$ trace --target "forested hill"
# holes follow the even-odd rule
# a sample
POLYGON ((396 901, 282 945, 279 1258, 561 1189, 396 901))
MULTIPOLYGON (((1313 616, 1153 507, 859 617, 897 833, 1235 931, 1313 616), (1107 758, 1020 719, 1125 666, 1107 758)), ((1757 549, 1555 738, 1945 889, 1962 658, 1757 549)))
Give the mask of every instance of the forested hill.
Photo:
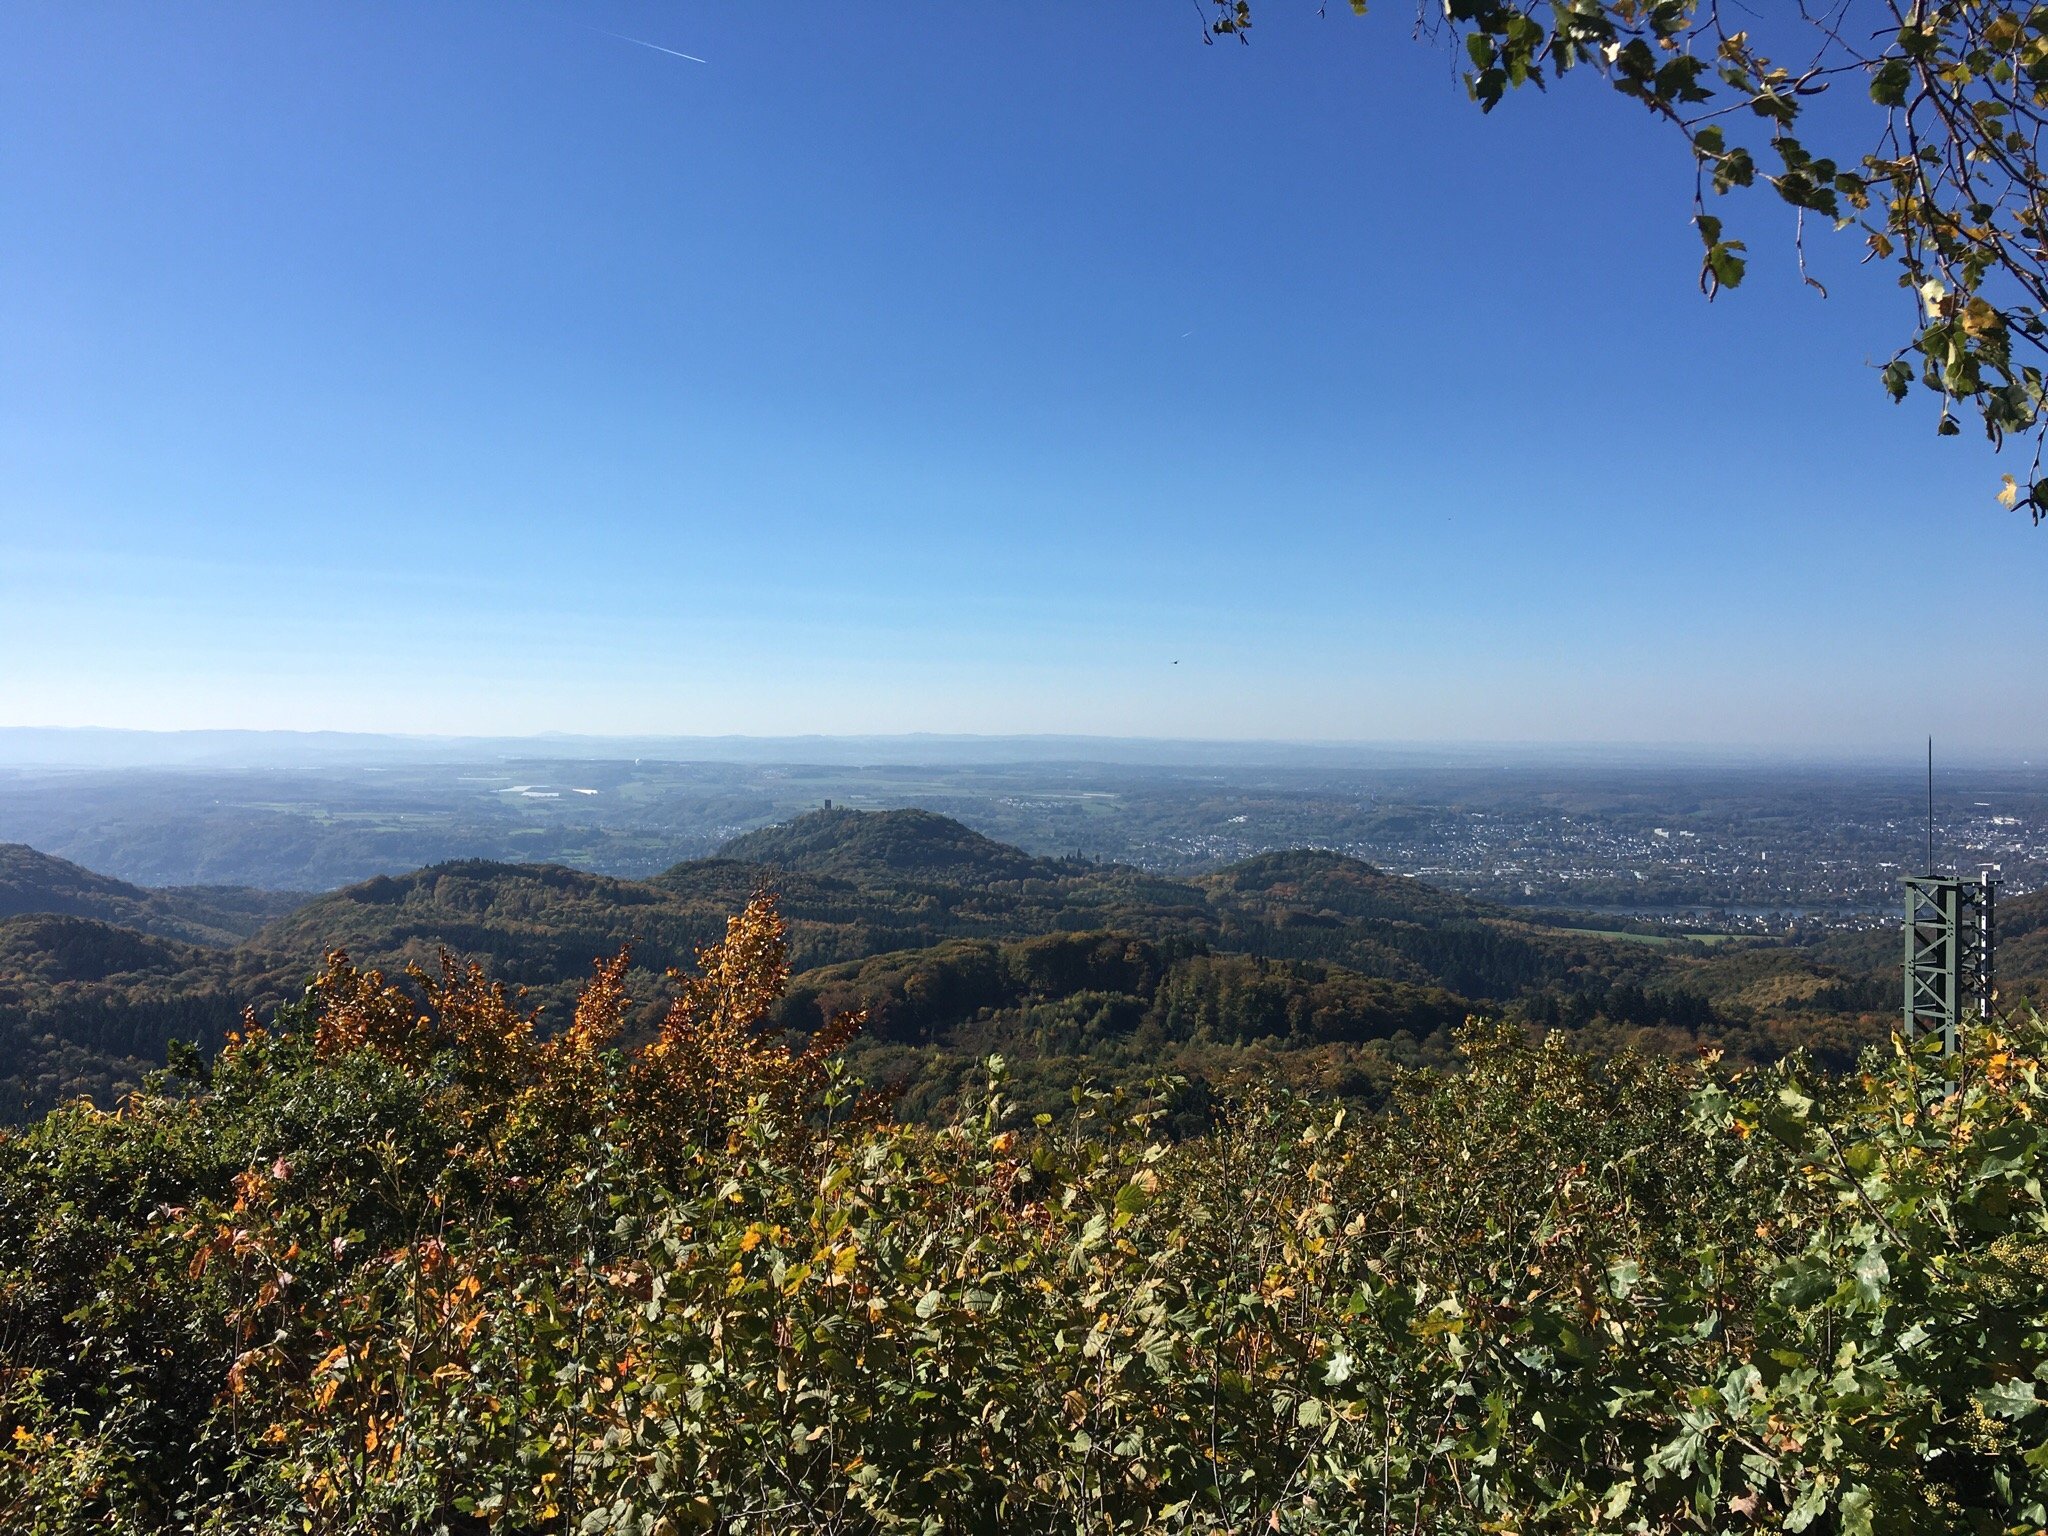
POLYGON ((1435 924, 1483 919, 1512 921, 1525 920, 1511 910, 1436 889, 1416 880, 1386 873, 1354 858, 1323 850, 1288 850, 1257 855, 1196 882, 1216 899, 1282 903, 1295 909, 1355 918, 1435 924))
POLYGON ((1997 954, 2001 974, 2012 979, 2015 992, 2028 992, 2048 976, 2048 889, 2002 903, 1997 912, 1999 943, 1997 954))
POLYGON ((90 918, 193 943, 231 945, 250 937, 262 924, 306 900, 303 894, 224 886, 178 887, 150 890, 112 879, 21 844, 0 844, 0 919, 25 914, 53 914, 90 918))
MULTIPOLYGON (((634 882, 551 866, 460 862, 372 880, 316 899, 257 933, 252 947, 281 956, 315 957, 338 948, 367 963, 432 962, 438 946, 489 959, 501 978, 539 990, 579 985, 593 957, 633 944, 637 968, 655 973, 684 964, 756 890, 774 890, 789 924, 793 964, 799 971, 968 937, 1003 941, 1051 933, 1116 930, 1199 945, 1337 962, 1386 979, 1433 985, 1455 973, 1458 987, 1476 997, 1505 999, 1583 963, 1584 939, 1549 935, 1513 915, 1326 852, 1267 855, 1208 879, 1185 881, 1076 860, 1042 860, 984 838, 950 819, 918 811, 856 812, 834 810, 740 838, 712 858, 680 864, 649 882, 634 882)), ((1625 968, 1645 962, 1633 946, 1611 957, 1625 968)))
POLYGON ((1089 867, 1077 861, 1041 859, 987 837, 948 817, 917 809, 878 812, 828 808, 740 836, 719 849, 721 858, 794 872, 861 880, 884 874, 970 885, 1027 880, 1061 880, 1089 867))
MULTIPOLYGON (((1206 876, 1178 880, 1084 860, 1036 858, 927 811, 830 811, 743 836, 718 853, 637 882, 548 865, 457 862, 370 880, 298 905, 231 943, 229 893, 216 894, 217 924, 193 893, 144 891, 23 849, 4 850, 10 921, 0 937, 0 1110, 15 1115, 81 1091, 106 1099, 159 1063, 172 1036, 215 1046, 246 1004, 263 1012, 297 995, 323 955, 337 949, 388 971, 436 963, 440 949, 480 961, 559 1022, 595 959, 632 945, 636 1026, 648 1028, 667 990, 662 973, 688 964, 756 890, 773 889, 787 918, 795 977, 781 1022, 805 1030, 836 1006, 867 1007, 874 1023, 855 1055, 871 1076, 901 1087, 911 1109, 941 1105, 985 1052, 1004 1052, 1025 1091, 1050 1096, 1084 1076, 1139 1078, 1163 1069, 1214 1082, 1254 1072, 1370 1096, 1392 1062, 1441 1059, 1451 1027, 1469 1011, 1516 1014, 1602 1045, 1633 1043, 1684 1051, 1709 1042, 1753 1058, 1806 1042, 1844 1059, 1860 1040, 1881 1037, 1896 991, 1893 950, 1736 944, 1720 948, 1549 925, 1324 851, 1267 853, 1206 876)), ((2007 927, 2015 954, 2048 941, 2015 903, 2007 927)))

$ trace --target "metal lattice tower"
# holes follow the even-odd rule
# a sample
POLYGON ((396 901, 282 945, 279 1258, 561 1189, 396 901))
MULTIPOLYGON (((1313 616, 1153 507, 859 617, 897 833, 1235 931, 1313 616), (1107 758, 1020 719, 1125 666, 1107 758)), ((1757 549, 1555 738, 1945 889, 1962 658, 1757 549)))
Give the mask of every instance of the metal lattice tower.
POLYGON ((1933 738, 1927 742, 1927 875, 1905 877, 1904 976, 1904 1035, 1911 1042, 1923 1031, 1939 1032, 1944 1057, 1956 1052, 1958 1027, 1967 1013, 1988 1021, 1994 1007, 1995 894, 1997 865, 1985 865, 1978 880, 1935 874, 1935 799, 1933 738))
POLYGON ((1908 1041, 1927 1030, 1941 1035, 1944 1055, 1955 1051, 1957 1027, 1968 1014, 1989 1018, 1994 1004, 1995 879, 1988 868, 1979 880, 1933 875, 1905 878, 1905 962, 1904 1029, 1908 1041))

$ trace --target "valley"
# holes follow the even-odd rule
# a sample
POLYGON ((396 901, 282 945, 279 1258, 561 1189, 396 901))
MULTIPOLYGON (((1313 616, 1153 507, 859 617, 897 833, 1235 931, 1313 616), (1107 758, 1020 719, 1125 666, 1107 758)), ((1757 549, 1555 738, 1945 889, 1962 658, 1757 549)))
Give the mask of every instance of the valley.
MULTIPOLYGON (((1013 761, 894 762, 873 746, 871 761, 704 761, 501 752, 468 760, 376 759, 357 741, 353 759, 282 766, 62 767, 0 760, 0 842, 19 842, 140 886, 234 885, 310 893, 452 860, 553 863, 638 880, 715 853, 734 838, 828 804, 863 810, 927 808, 1040 857, 1077 857, 1188 877, 1265 853, 1315 847, 1503 906, 1646 918, 1698 932, 1778 933, 1797 921, 1843 928, 1890 920, 1899 876, 1925 862, 1925 787, 1914 766, 1486 761, 1475 755, 1268 748, 1264 758, 1225 755, 1179 763, 1113 760, 1114 742, 1074 743, 1092 759, 1022 756, 1013 761)), ((2048 885, 2048 772, 2026 765, 1945 769, 1938 808, 1937 859, 1969 869, 1995 862, 2013 895, 2048 885)))
MULTIPOLYGON (((240 888, 139 888, 21 846, 0 848, 0 1106, 18 1120, 82 1094, 107 1107, 164 1062, 173 1039, 213 1052, 251 1009, 260 1020, 298 996, 330 952, 391 973, 475 960, 557 1029, 596 961, 630 947, 631 1028, 645 1036, 665 1004, 668 971, 685 969, 755 891, 772 890, 788 923, 793 976, 774 1023, 799 1036, 842 1009, 864 1009, 870 1022, 847 1052, 854 1070, 912 1118, 950 1114, 990 1053, 1004 1055, 1021 1101, 1055 1113, 1077 1085, 1185 1078, 1193 1104, 1261 1080, 1374 1103, 1400 1068, 1448 1062, 1454 1031, 1473 1013, 1563 1030, 1592 1050, 1721 1051, 1740 1061, 1768 1061, 1798 1046, 1839 1067, 1890 1029, 1897 996, 1895 934, 1880 927, 1805 928, 1789 935, 1699 939, 1668 925, 1627 932, 1581 915, 1512 909, 1321 848, 1258 853, 1208 873, 1173 875, 1084 857, 1035 855, 927 810, 858 811, 840 807, 741 834, 711 854, 636 880, 549 864, 457 859, 310 897, 240 888)), ((2048 929, 2041 897, 2006 904, 2006 992, 2017 997, 2048 976, 2048 929)))

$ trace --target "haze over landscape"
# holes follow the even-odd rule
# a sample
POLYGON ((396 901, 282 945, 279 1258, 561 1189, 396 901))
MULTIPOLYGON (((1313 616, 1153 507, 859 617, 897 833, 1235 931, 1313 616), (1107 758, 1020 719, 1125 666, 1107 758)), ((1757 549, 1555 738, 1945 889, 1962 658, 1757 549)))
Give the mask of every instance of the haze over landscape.
POLYGON ((1857 275, 1848 245, 1814 248, 1825 302, 1769 251, 1790 229, 1759 209, 1753 278, 1709 307, 1695 290, 1684 148, 1635 131, 1629 104, 1575 88, 1481 118, 1393 12, 1341 23, 1274 9, 1262 47, 1205 46, 1185 5, 1037 25, 999 8, 794 11, 770 6, 367 4, 348 13, 215 4, 0 9, 0 202, 0 655, 0 718, 9 724, 671 735, 954 732, 1279 739, 1677 743, 1903 755, 1929 729, 1958 753, 2048 756, 2041 606, 1983 461, 1936 440, 1921 406, 1887 406, 1871 372, 1905 301, 1857 275), (1948 646, 1901 644, 1936 594, 1994 622, 1985 666, 1955 668, 1948 646))
POLYGON ((1992 0, 1724 7, 1712 0, 1454 0, 1407 10, 1239 0, 1063 7, 801 7, 764 0, 0 1, 0 1532, 137 1536, 1251 1536, 2036 1536, 2048 1528, 2048 493, 2048 9, 1992 0))

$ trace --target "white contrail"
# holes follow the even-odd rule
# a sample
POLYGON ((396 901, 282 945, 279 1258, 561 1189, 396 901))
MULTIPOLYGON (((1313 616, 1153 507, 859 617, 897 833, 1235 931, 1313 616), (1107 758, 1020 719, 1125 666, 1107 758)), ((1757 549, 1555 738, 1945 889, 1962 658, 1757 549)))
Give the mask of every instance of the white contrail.
POLYGON ((708 60, 656 44, 649 41, 593 27, 589 29, 606 36, 647 48, 689 61, 708 64, 708 60))

